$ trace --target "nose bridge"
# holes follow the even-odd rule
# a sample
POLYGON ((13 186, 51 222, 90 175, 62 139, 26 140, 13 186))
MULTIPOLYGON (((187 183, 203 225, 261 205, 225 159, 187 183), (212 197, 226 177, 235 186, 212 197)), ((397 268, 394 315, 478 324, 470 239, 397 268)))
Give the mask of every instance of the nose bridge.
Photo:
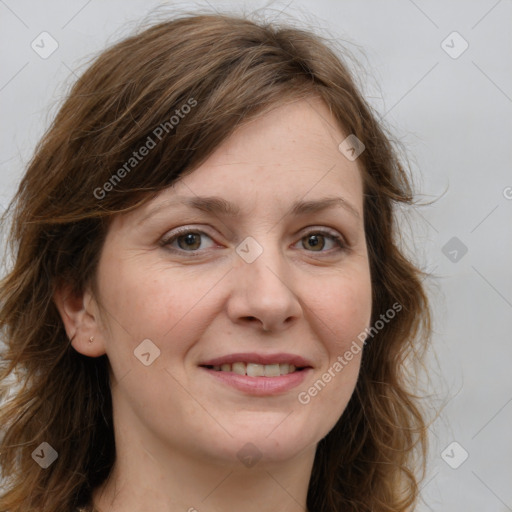
POLYGON ((257 287, 259 292, 275 288, 286 287, 281 279, 285 279, 286 272, 284 259, 276 238, 275 234, 262 232, 255 235, 257 238, 250 236, 245 239, 237 248, 237 252, 242 261, 238 261, 239 274, 245 277, 248 285, 254 288, 257 287))
POLYGON ((262 231, 253 237, 249 236, 239 244, 236 250, 239 258, 235 265, 234 284, 231 307, 234 322, 242 319, 259 320, 265 329, 278 330, 292 317, 299 316, 301 310, 298 299, 295 294, 291 280, 289 268, 275 233, 262 231))

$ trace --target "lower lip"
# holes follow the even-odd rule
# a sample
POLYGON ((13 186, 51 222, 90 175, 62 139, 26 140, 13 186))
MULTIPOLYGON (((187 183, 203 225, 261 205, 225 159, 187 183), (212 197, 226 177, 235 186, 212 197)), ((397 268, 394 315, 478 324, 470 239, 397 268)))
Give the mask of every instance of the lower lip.
POLYGON ((269 396, 281 394, 294 388, 302 383, 311 370, 310 368, 277 377, 253 377, 245 375, 241 375, 231 372, 218 371, 202 367, 202 369, 208 372, 211 376, 236 389, 245 393, 260 396, 269 396))

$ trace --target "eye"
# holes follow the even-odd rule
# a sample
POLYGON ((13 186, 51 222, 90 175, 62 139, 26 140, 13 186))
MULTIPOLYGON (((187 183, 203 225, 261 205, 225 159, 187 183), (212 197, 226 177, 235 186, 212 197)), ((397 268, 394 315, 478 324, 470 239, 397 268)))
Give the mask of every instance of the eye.
MULTIPOLYGON (((214 243, 211 237, 204 232, 196 229, 185 228, 176 231, 162 240, 161 245, 166 248, 174 252, 186 252, 192 254, 198 254, 203 250, 213 247, 214 243), (209 240, 210 244, 205 243, 205 239, 209 240)), ((335 232, 323 230, 315 230, 308 233, 300 239, 297 243, 301 243, 302 247, 309 252, 326 253, 330 252, 334 249, 335 252, 345 250, 348 248, 343 238, 335 232)))
POLYGON ((342 250, 346 249, 346 245, 342 237, 329 231, 321 230, 317 231, 311 231, 305 236, 301 238, 300 242, 302 242, 302 247, 311 252, 329 252, 322 250, 330 244, 337 250, 342 250))
POLYGON ((204 247, 203 236, 213 242, 213 240, 207 234, 202 231, 198 230, 185 229, 174 233, 172 236, 166 238, 162 241, 162 245, 176 251, 196 252, 200 249, 205 249, 209 247, 204 247))

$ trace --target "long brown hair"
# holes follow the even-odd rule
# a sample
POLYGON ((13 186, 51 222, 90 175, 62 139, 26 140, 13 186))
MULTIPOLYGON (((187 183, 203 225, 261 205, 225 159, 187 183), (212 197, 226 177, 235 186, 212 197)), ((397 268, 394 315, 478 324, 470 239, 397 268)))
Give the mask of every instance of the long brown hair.
POLYGON ((380 329, 365 346, 357 387, 341 419, 318 446, 306 503, 311 512, 378 512, 411 510, 418 497, 418 480, 425 461, 426 424, 406 371, 419 360, 430 334, 430 312, 419 269, 401 252, 393 206, 413 203, 410 178, 375 113, 361 95, 347 67, 323 39, 306 31, 227 15, 188 15, 150 27, 104 51, 78 80, 36 150, 8 212, 13 217, 9 240, 13 265, 2 282, 0 324, 5 343, 0 378, 2 395, 7 395, 14 374, 18 383, 1 410, 0 464, 5 488, 0 499, 0 512, 63 512, 90 503, 92 490, 108 477, 115 455, 107 356, 92 359, 73 350, 52 297, 57 287, 68 282, 77 293, 93 282, 101 248, 112 217, 140 206, 201 163, 242 123, 289 99, 320 97, 328 106, 345 134, 353 134, 366 145, 360 159, 364 185, 364 217, 373 288, 372 325, 396 302, 403 309, 380 329), (43 441, 55 448, 59 457, 48 469, 42 469, 31 456, 43 441), (126 166, 136 149, 148 143, 148 136, 156 143, 145 158, 126 166), (191 106, 177 123, 170 119, 187 104, 191 106))

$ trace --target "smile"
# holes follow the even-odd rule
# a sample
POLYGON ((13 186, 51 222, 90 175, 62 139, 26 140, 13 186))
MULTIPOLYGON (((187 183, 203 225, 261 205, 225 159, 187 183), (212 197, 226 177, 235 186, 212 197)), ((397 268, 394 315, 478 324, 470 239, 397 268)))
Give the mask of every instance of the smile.
POLYGON ((303 370, 303 368, 297 368, 295 365, 286 363, 282 364, 266 364, 266 365, 254 363, 237 362, 232 364, 226 363, 221 365, 207 366, 207 368, 215 371, 230 372, 240 375, 246 375, 252 377, 277 377, 283 375, 287 375, 294 372, 303 370))
POLYGON ((198 366, 222 385, 230 387, 247 394, 259 396, 268 396, 280 394, 289 391, 302 383, 307 376, 313 369, 309 361, 299 356, 291 354, 270 354, 246 353, 244 354, 233 354, 206 361, 198 366))

